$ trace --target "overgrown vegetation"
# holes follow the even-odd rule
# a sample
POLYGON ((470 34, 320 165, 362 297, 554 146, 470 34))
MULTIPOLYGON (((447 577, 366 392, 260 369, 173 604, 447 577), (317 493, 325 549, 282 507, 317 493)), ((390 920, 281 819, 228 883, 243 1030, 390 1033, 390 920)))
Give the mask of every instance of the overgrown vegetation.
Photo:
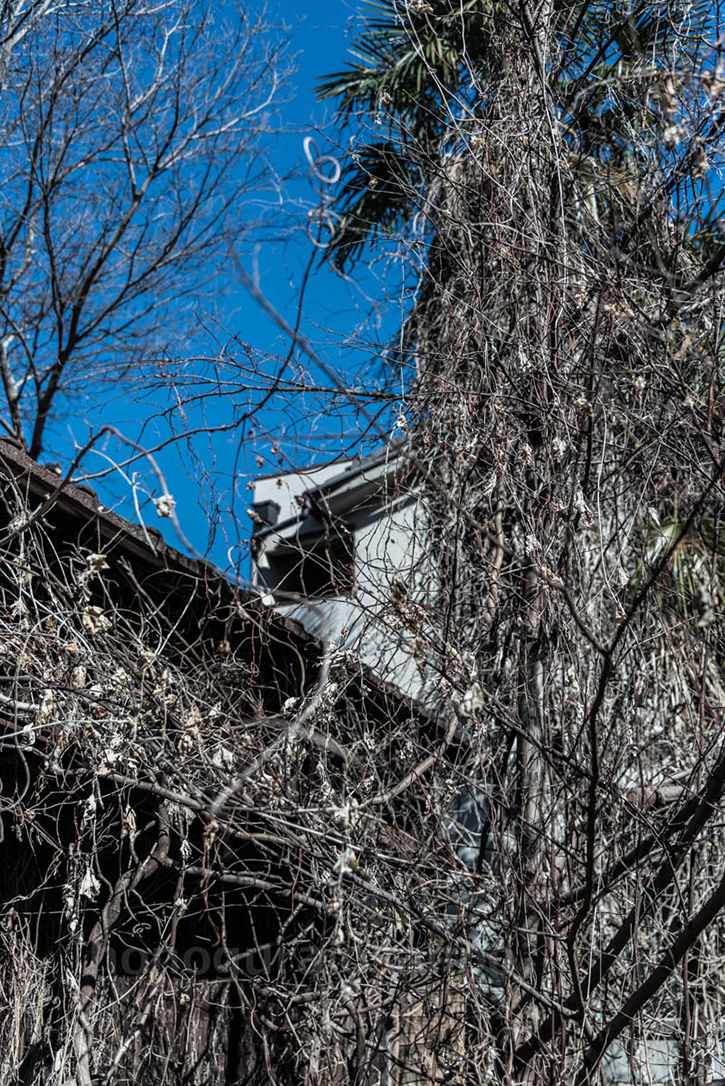
POLYGON ((424 560, 408 584, 392 570, 378 570, 379 598, 369 614, 426 674, 429 706, 414 705, 366 671, 347 635, 324 647, 204 566, 179 563, 99 514, 62 521, 62 497, 43 498, 46 477, 4 471, 2 815, 7 862, 2 902, 4 1082, 57 1083, 469 1083, 710 1082, 724 1074, 722 804, 725 795, 723 593, 722 260, 718 213, 725 92, 717 11, 709 5, 521 3, 379 2, 360 42, 360 64, 322 84, 356 129, 328 256, 345 270, 366 257, 371 240, 403 258, 418 289, 395 349, 411 391, 401 409, 396 492, 418 494, 424 560))

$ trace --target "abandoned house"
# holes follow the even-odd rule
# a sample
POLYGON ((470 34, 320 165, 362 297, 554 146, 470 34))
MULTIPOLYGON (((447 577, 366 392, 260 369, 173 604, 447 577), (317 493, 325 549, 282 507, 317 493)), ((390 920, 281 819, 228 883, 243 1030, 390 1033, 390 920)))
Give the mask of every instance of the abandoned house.
MULTIPOLYGON (((449 796, 427 786, 431 767, 459 758, 466 739, 454 715, 442 718, 411 697, 416 663, 396 648, 392 685, 368 639, 361 657, 350 648, 349 632, 366 612, 368 590, 352 559, 354 541, 365 540, 367 560, 375 560, 380 521, 365 498, 389 484, 388 461, 268 483, 279 510, 259 533, 259 583, 287 602, 272 608, 262 594, 235 586, 211 566, 176 553, 156 532, 131 524, 101 507, 94 493, 35 464, 11 440, 0 442, 0 653, 2 892, 0 911, 0 1086, 88 1086, 92 1084, 419 1083, 454 1074, 463 1044, 462 1023, 478 1013, 464 980, 472 952, 460 957, 462 917, 450 915, 457 891, 449 876, 438 877, 453 847, 437 830, 449 796), (301 606, 307 594, 346 601, 347 615, 319 616, 301 606), (328 516, 349 511, 349 535, 334 528, 328 516), (291 539, 304 542, 304 561, 293 569, 291 539), (310 511, 302 524, 290 512, 297 496, 310 511)), ((411 523, 416 511, 402 502, 399 513, 411 523)))

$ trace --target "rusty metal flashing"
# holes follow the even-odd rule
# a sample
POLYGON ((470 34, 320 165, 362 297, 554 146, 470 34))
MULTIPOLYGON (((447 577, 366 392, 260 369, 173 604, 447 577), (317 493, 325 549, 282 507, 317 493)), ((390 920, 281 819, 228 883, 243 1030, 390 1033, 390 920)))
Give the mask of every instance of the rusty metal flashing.
POLYGON ((49 502, 49 508, 56 508, 85 523, 92 521, 99 527, 102 539, 120 545, 126 552, 142 558, 150 565, 162 568, 177 568, 197 576, 204 575, 222 576, 212 564, 186 556, 172 548, 157 529, 138 526, 107 509, 100 503, 97 493, 90 487, 76 482, 65 481, 53 471, 32 460, 18 442, 8 437, 0 437, 0 470, 11 475, 17 483, 24 485, 27 495, 41 502, 49 502))
MULTIPOLYGON (((100 542, 150 571, 161 571, 192 578, 218 590, 222 596, 232 599, 257 617, 269 620, 272 616, 271 609, 262 602, 261 594, 233 582, 210 562, 185 555, 169 545, 157 529, 139 526, 105 508, 92 488, 75 482, 64 480, 53 471, 33 461, 15 439, 0 436, 0 472, 12 478, 26 498, 38 503, 36 510, 29 510, 31 516, 47 506, 41 515, 45 516, 56 510, 70 517, 80 526, 94 525, 100 542)), ((284 616, 274 614, 275 625, 289 634, 299 645, 314 654, 322 654, 322 645, 298 623, 284 616)))

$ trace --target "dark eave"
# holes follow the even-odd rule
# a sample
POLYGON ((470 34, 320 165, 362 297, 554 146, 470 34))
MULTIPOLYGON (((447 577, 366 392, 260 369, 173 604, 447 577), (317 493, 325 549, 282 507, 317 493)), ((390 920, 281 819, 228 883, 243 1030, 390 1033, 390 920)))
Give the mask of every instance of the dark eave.
MULTIPOLYGON (((326 482, 307 489, 298 497, 303 504, 300 513, 271 525, 261 527, 254 532, 254 541, 263 541, 296 526, 300 526, 300 534, 305 534, 303 526, 307 518, 302 510, 304 506, 310 510, 321 509, 335 516, 342 516, 382 490, 389 479, 400 470, 398 461, 403 448, 402 444, 396 448, 388 448, 353 464, 326 482), (371 478, 367 474, 384 465, 388 470, 371 478)), ((317 530, 315 525, 310 531, 317 530)))

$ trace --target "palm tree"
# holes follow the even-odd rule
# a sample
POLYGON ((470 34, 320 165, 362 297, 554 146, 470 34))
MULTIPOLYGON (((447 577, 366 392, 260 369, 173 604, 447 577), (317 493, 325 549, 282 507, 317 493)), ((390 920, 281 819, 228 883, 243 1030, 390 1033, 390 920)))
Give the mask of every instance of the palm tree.
MULTIPOLYGON (((364 137, 347 162, 338 206, 339 228, 328 253, 339 267, 347 267, 360 257, 366 242, 395 237, 420 212, 429 212, 442 164, 469 151, 484 136, 487 118, 520 94, 522 83, 540 67, 537 77, 566 142, 572 215, 581 204, 596 215, 607 214, 622 238, 652 229, 651 200, 673 199, 678 205, 678 236, 712 240, 715 214, 711 203, 682 196, 705 166, 705 148, 720 137, 719 109, 691 122, 689 135, 682 126, 680 94, 688 90, 681 77, 704 59, 696 51, 715 19, 709 0, 683 6, 688 28, 660 3, 642 2, 629 7, 608 2, 554 2, 546 28, 532 25, 523 4, 521 30, 529 36, 531 49, 501 48, 511 21, 511 6, 491 0, 469 0, 461 5, 445 0, 361 0, 368 14, 354 49, 354 62, 319 81, 318 96, 338 99, 341 123, 372 118, 380 136, 364 137), (653 183, 653 161, 660 153, 670 167, 664 194, 660 177, 653 183)), ((710 67, 707 89, 722 90, 710 67)), ((672 256, 656 247, 657 260, 672 256)))
POLYGON ((467 892, 492 903, 487 922, 520 983, 510 983, 487 1023, 498 1081, 590 1082, 606 1057, 637 1081, 652 1044, 664 1044, 686 1082, 704 1073, 719 1044, 720 1002, 705 965, 725 958, 718 886, 710 860, 696 866, 693 848, 712 856, 719 840, 709 793, 724 793, 717 707, 725 688, 723 509, 722 290, 717 275, 725 255, 717 227, 722 149, 720 36, 711 4, 501 3, 491 0, 365 0, 370 13, 349 67, 321 81, 320 94, 338 99, 343 124, 373 118, 374 138, 364 126, 344 172, 330 259, 343 270, 362 258, 367 245, 406 242, 420 283, 405 323, 400 363, 413 362, 411 459, 424 487, 440 579, 439 606, 428 616, 427 655, 440 668, 443 689, 479 689, 482 709, 459 722, 470 741, 469 756, 446 768, 464 787, 485 789, 487 810, 481 860, 467 892), (679 807, 661 809, 660 797, 684 789, 679 807))

